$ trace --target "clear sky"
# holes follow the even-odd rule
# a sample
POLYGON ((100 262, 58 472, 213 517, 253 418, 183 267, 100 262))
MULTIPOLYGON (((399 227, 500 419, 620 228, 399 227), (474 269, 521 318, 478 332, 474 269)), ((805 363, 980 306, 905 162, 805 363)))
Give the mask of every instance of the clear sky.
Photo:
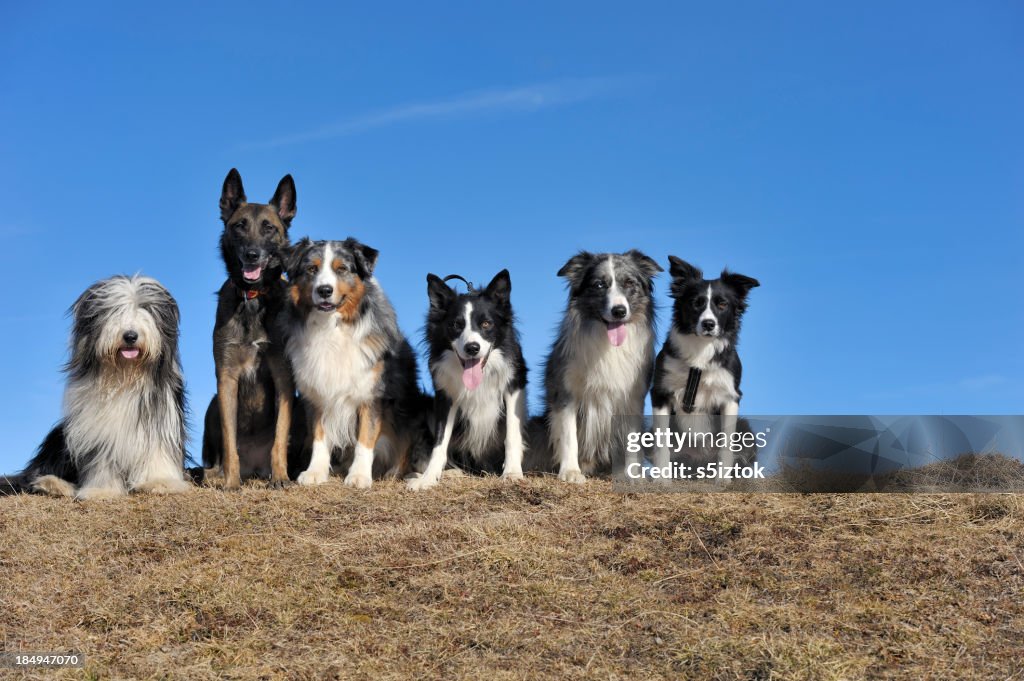
MULTIPOLYGON (((161 279, 182 306, 182 351, 192 412, 192 452, 198 456, 201 416, 214 389, 211 339, 216 292, 225 275, 217 254, 219 190, 229 168, 239 168, 250 199, 266 201, 285 172, 295 176, 299 201, 292 237, 358 238, 381 250, 378 275, 408 336, 418 340, 427 306, 425 275, 459 273, 481 283, 508 266, 531 378, 531 406, 539 406, 540 366, 565 302, 564 286, 554 273, 577 250, 643 250, 664 264, 670 252, 715 273, 726 265, 763 282, 753 293, 741 343, 746 413, 1015 414, 1024 411, 1024 328, 1019 300, 1024 229, 1024 8, 1011 1, 906 3, 350 3, 346 4, 177 3, 164 12, 140 3, 3 3, 0 7, 0 228, 8 263, 0 340, 1 472, 19 469, 59 415, 68 326, 65 310, 89 283, 115 273, 143 272, 161 279)), ((656 280, 662 331, 668 324, 667 278, 656 280)))

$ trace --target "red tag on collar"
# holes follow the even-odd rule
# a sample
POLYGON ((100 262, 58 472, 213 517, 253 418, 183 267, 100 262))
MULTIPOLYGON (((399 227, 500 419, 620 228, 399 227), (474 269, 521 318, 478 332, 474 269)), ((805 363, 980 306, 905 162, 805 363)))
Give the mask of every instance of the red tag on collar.
POLYGON ((255 289, 244 290, 245 297, 247 300, 251 300, 259 296, 261 292, 255 289))

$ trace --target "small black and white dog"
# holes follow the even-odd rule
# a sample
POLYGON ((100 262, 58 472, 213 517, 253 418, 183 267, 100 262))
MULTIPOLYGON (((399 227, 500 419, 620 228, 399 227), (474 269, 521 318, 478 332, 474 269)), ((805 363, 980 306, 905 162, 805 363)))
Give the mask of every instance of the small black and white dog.
POLYGON ((73 496, 81 500, 122 496, 131 491, 165 493, 182 492, 192 487, 184 478, 185 438, 185 406, 184 387, 178 348, 179 309, 171 294, 155 279, 137 275, 132 277, 118 276, 92 284, 72 306, 73 327, 64 400, 64 417, 41 444, 37 453, 19 477, 27 489, 56 496, 73 496))
MULTIPOLYGON (((657 357, 651 397, 656 426, 669 418, 675 431, 715 429, 714 421, 720 421, 716 429, 730 437, 736 429, 741 392, 740 387, 742 369, 737 346, 742 317, 747 307, 748 292, 760 284, 756 279, 724 270, 718 279, 706 281, 701 270, 674 256, 670 256, 671 295, 674 300, 672 326, 663 348, 657 357)), ((670 456, 666 448, 654 452, 654 463, 658 466, 668 465, 670 456)), ((723 466, 731 466, 735 457, 732 449, 722 448, 720 459, 723 466)))
MULTIPOLYGON (((558 275, 569 279, 568 305, 556 340, 547 359, 545 374, 547 446, 543 447, 549 465, 557 465, 559 479, 577 483, 585 482, 585 475, 607 471, 614 452, 624 451, 625 435, 640 426, 635 420, 642 420, 645 397, 650 386, 654 357, 655 308, 653 298, 653 279, 662 269, 654 260, 636 249, 620 254, 579 252, 559 270, 558 275)), ((537 428, 530 428, 535 443, 546 439, 537 435, 537 428)))
POLYGON ((434 445, 427 467, 420 477, 409 480, 409 489, 426 489, 436 484, 449 460, 472 471, 495 473, 500 471, 505 479, 521 479, 526 420, 526 396, 527 370, 515 326, 510 298, 511 282, 508 270, 501 270, 483 290, 470 287, 467 293, 459 294, 433 273, 427 276, 430 306, 425 331, 429 352, 429 367, 433 379, 436 428, 434 445))
POLYGON ((317 485, 328 481, 334 455, 343 466, 350 461, 344 485, 361 489, 370 488, 373 478, 406 476, 429 447, 428 398, 418 389, 416 355, 398 326, 395 311, 373 274, 379 251, 351 238, 341 241, 312 241, 303 238, 292 250, 288 267, 290 308, 286 324, 286 350, 300 394, 309 409, 309 429, 312 435, 308 466, 297 478, 299 485, 317 485))

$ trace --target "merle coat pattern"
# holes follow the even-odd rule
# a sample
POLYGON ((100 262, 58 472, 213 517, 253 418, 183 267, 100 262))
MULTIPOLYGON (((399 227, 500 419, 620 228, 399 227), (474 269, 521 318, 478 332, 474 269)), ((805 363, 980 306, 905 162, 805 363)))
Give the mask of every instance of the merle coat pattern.
POLYGON ((545 434, 539 426, 531 423, 531 446, 536 456, 530 458, 544 468, 557 468, 560 480, 583 483, 587 474, 608 472, 614 452, 623 451, 625 434, 639 427, 634 421, 642 418, 645 397, 650 385, 654 356, 655 308, 653 298, 653 278, 663 269, 652 259, 636 249, 620 254, 579 252, 557 272, 568 280, 569 294, 568 305, 545 367, 545 434))

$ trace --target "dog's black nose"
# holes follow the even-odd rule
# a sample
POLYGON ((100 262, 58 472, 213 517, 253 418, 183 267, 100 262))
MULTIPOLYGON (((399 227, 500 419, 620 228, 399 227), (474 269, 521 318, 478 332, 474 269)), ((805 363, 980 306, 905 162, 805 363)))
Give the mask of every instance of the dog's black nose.
POLYGON ((627 309, 625 305, 617 305, 611 308, 611 313, 614 318, 618 319, 622 319, 626 317, 627 313, 627 309))
POLYGON ((133 345, 137 341, 139 336, 137 332, 133 330, 130 330, 123 333, 123 339, 127 345, 133 345))
POLYGON ((258 261, 260 255, 259 250, 255 249, 249 249, 245 251, 245 258, 247 262, 254 262, 258 261))
POLYGON ((479 353, 480 349, 480 344, 475 342, 471 342, 464 345, 464 352, 471 357, 475 356, 479 353))
POLYGON ((704 331, 713 331, 716 326, 716 321, 711 319, 706 319, 701 322, 701 326, 704 331))
POLYGON ((317 294, 322 298, 330 298, 333 292, 333 287, 330 285, 322 285, 316 288, 317 294))

